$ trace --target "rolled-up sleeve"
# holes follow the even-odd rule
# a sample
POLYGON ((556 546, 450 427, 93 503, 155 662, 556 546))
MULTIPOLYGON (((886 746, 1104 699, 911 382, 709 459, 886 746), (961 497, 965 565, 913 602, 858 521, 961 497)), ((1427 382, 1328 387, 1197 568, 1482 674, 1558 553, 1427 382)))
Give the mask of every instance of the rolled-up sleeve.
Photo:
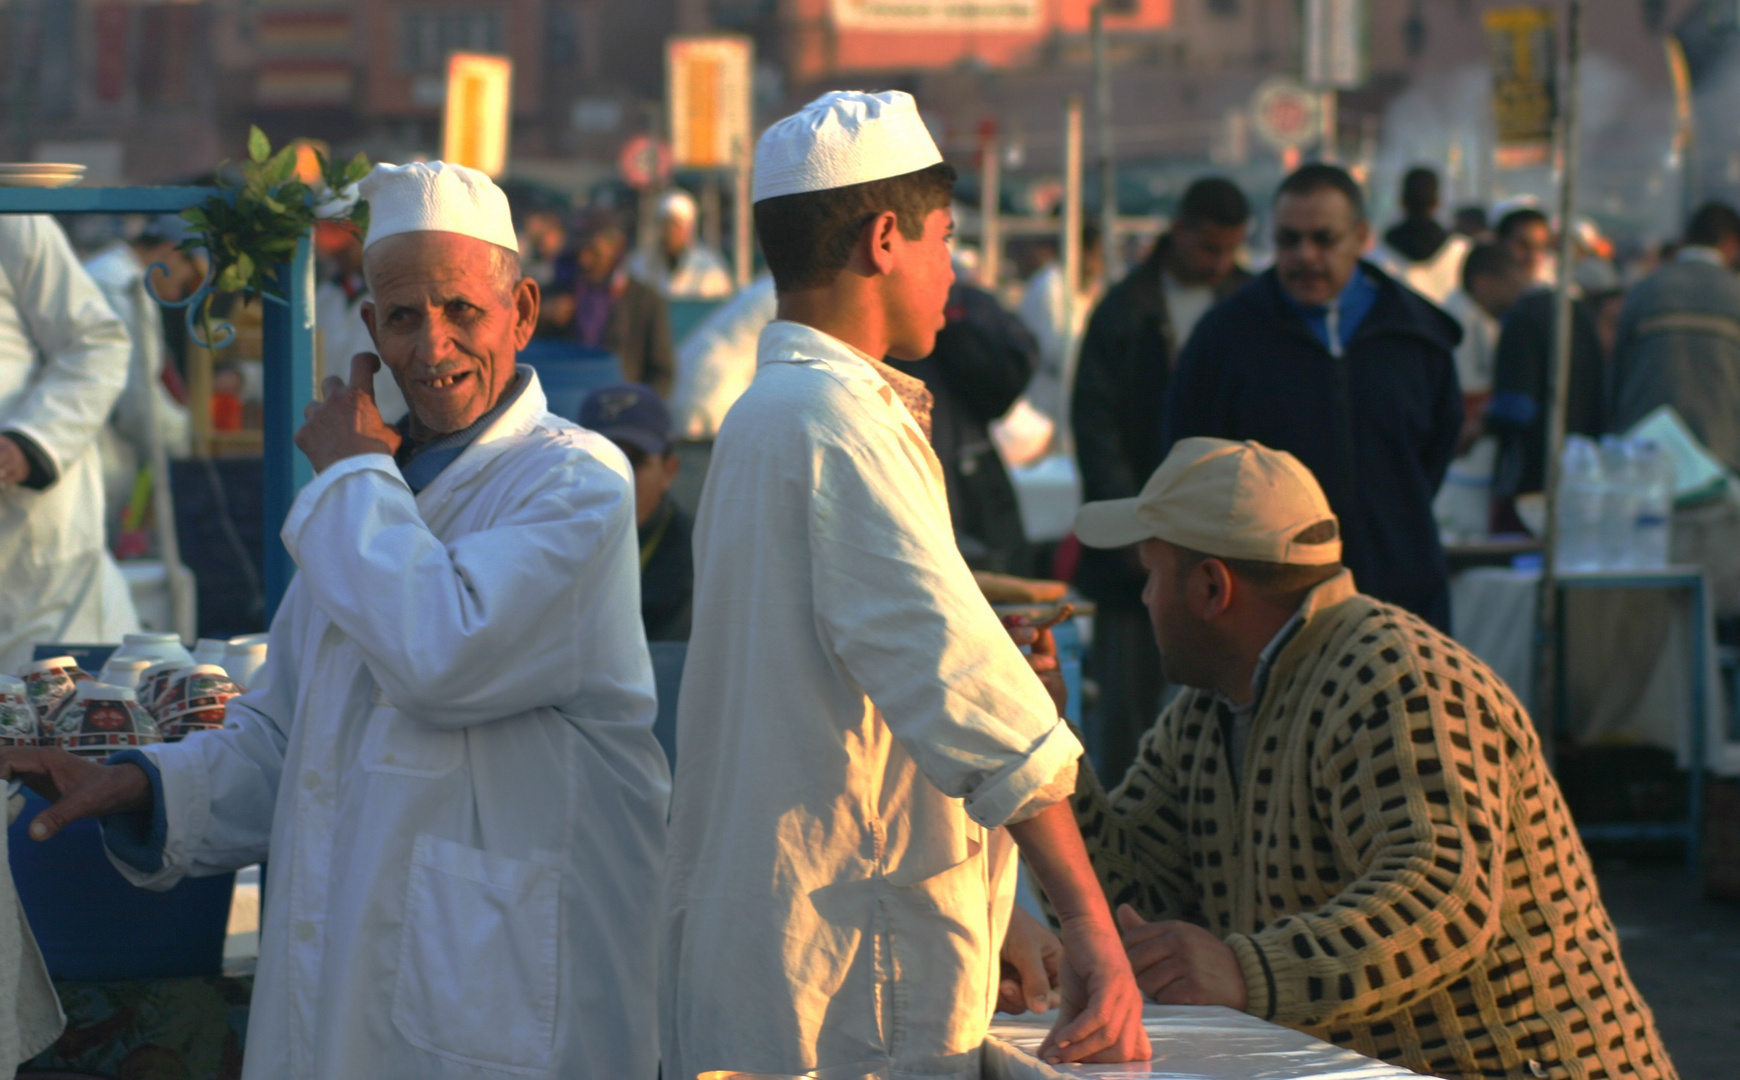
POLYGON ((947 513, 930 489, 941 484, 921 472, 928 466, 913 434, 886 428, 816 433, 811 463, 810 542, 818 627, 822 640, 866 694, 923 774, 945 794, 962 799, 969 816, 988 829, 1027 818, 1070 794, 1081 746, 984 598, 955 547, 947 513))

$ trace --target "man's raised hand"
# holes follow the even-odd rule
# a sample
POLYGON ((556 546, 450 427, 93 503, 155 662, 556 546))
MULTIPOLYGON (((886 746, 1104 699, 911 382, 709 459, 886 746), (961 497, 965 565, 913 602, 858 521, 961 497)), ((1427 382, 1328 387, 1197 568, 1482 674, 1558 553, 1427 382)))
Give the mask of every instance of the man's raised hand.
POLYGON ((349 385, 334 376, 329 376, 322 385, 322 400, 309 403, 304 410, 305 423, 295 436, 295 441, 319 472, 341 459, 364 454, 395 454, 402 441, 398 433, 383 421, 375 401, 373 385, 374 375, 380 366, 379 358, 371 353, 358 353, 352 357, 349 385))
POLYGON ((18 778, 53 805, 39 813, 28 829, 32 840, 45 841, 74 820, 149 809, 153 795, 144 771, 135 764, 103 765, 56 748, 0 748, 0 781, 18 778))
POLYGON ((1180 921, 1146 922, 1131 906, 1122 904, 1116 914, 1131 969, 1142 992, 1156 1003, 1183 1005, 1223 1005, 1243 1010, 1248 1002, 1248 992, 1242 969, 1232 948, 1206 928, 1180 921))

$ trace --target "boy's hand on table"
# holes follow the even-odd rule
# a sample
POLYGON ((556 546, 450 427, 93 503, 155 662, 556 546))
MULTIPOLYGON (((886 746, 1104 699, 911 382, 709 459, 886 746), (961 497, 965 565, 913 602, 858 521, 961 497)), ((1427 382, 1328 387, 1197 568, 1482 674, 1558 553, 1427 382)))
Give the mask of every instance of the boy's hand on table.
POLYGON ((1143 1000, 1114 929, 1097 919, 1077 918, 1061 924, 1065 954, 1060 973, 1062 996, 1059 1021, 1040 1048, 1039 1057, 1048 1063, 1115 1063, 1150 1059, 1151 1049, 1142 1021, 1143 1000))
POLYGON ((1056 1007, 1060 999, 1058 992, 1063 947, 1051 931, 1019 906, 1013 910, 1001 953, 1001 975, 997 1008, 1001 1012, 1017 1015, 1027 1011, 1042 1013, 1056 1007))

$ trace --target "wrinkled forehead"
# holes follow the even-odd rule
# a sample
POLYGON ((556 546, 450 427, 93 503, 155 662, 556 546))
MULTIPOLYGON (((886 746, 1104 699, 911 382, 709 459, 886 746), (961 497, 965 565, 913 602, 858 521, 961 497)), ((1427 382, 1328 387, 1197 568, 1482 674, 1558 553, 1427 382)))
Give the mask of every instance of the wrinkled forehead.
POLYGON ((397 234, 377 240, 364 252, 364 273, 377 304, 392 299, 407 301, 423 298, 485 298, 500 293, 502 248, 475 237, 452 233, 428 231, 397 234))

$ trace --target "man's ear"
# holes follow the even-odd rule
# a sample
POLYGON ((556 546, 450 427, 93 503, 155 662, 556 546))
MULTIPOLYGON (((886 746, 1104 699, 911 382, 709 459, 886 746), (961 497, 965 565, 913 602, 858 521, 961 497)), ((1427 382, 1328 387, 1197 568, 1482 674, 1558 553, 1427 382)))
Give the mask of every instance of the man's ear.
POLYGON ((673 481, 681 470, 682 461, 674 449, 668 449, 663 461, 663 469, 667 483, 673 481))
POLYGON ((360 306, 360 315, 366 327, 375 346, 378 355, 381 351, 381 347, 376 327, 377 307, 371 299, 365 299, 360 306))
POLYGON ((1194 571, 1203 574, 1202 595, 1199 616, 1206 621, 1212 621, 1226 614, 1232 604, 1236 584, 1228 566, 1219 558, 1209 557, 1201 560, 1194 571))
POLYGON ((516 351, 524 349, 537 328, 541 299, 540 289, 535 280, 525 276, 515 285, 513 295, 515 314, 514 336, 516 351))
POLYGON ((900 240, 898 216, 894 211, 884 211, 874 217, 864 230, 865 255, 868 265, 866 269, 873 275, 887 275, 893 271, 896 261, 896 247, 900 240))

